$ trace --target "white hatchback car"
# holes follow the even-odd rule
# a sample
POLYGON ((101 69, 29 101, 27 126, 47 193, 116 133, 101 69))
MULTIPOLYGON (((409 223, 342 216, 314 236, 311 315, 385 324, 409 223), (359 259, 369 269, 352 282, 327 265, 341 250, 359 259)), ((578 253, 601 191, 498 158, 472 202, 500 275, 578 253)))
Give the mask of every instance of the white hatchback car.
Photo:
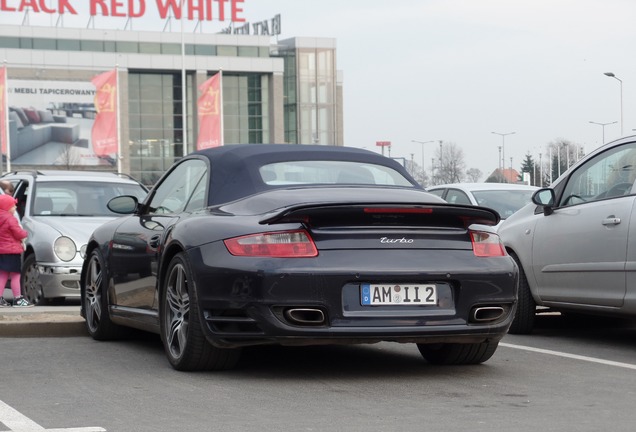
POLYGON ((524 206, 530 203, 532 195, 539 187, 520 184, 498 183, 455 183, 453 184, 437 185, 426 189, 427 191, 436 195, 442 198, 449 203, 458 204, 476 205, 491 208, 497 211, 503 221, 524 206))

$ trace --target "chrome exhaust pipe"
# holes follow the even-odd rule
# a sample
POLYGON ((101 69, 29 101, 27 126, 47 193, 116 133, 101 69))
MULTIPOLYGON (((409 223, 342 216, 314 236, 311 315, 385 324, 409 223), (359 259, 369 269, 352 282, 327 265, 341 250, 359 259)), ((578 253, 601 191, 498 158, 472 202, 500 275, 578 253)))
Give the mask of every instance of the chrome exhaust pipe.
POLYGON ((472 318, 471 316, 473 322, 482 322, 495 321, 499 319, 504 316, 506 310, 502 307, 496 306, 488 306, 486 307, 477 307, 473 309, 472 318))
POLYGON ((323 325, 326 323, 325 314, 321 309, 313 308, 291 308, 286 310, 285 310, 284 314, 286 319, 293 324, 305 326, 310 325, 314 326, 323 325))

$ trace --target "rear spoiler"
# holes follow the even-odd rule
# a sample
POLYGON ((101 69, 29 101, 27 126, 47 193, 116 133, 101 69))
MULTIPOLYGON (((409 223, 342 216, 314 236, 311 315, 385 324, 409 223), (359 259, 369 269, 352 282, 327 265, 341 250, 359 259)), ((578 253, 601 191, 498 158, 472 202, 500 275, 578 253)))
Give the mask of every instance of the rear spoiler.
POLYGON ((350 205, 321 203, 312 205, 304 204, 285 208, 279 211, 269 214, 259 221, 260 224, 276 224, 298 222, 313 226, 339 226, 343 225, 366 226, 380 225, 415 226, 420 227, 424 226, 458 228, 466 228, 473 224, 493 226, 500 222, 500 216, 496 211, 485 207, 448 204, 442 203, 416 205, 412 204, 386 203, 381 204, 375 203, 350 205))

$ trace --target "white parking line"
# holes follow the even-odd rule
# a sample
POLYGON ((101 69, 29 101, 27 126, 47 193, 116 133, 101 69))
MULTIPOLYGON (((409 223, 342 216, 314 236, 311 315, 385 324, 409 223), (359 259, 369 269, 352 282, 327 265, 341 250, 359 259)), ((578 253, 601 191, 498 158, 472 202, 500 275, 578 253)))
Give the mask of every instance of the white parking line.
POLYGON ((632 364, 600 359, 592 357, 584 356, 556 351, 511 344, 505 343, 500 343, 499 346, 503 346, 509 348, 517 349, 534 352, 568 358, 584 361, 623 368, 636 370, 636 365, 632 364))
POLYGON ((25 416, 10 406, 1 401, 0 402, 0 422, 6 426, 11 432, 72 432, 104 432, 107 430, 100 427, 63 428, 61 429, 46 429, 25 416))

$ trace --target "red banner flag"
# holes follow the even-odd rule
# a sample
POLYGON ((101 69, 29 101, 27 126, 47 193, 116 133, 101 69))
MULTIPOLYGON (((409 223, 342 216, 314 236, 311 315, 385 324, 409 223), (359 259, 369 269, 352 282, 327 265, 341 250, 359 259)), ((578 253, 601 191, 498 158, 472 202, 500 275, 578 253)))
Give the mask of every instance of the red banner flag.
POLYGON ((222 116, 221 83, 221 72, 219 72, 199 86, 200 93, 202 93, 197 102, 199 130, 197 145, 197 150, 200 150, 223 145, 222 116))
POLYGON ((118 153, 118 135, 117 118, 118 114, 117 109, 117 69, 100 74, 91 80, 92 84, 96 86, 96 92, 94 100, 95 109, 97 113, 93 124, 91 137, 93 150, 96 155, 103 156, 118 153))
POLYGON ((1 154, 7 154, 8 147, 7 126, 7 115, 6 86, 7 82, 6 75, 6 67, 2 67, 0 70, 0 130, 1 154))

